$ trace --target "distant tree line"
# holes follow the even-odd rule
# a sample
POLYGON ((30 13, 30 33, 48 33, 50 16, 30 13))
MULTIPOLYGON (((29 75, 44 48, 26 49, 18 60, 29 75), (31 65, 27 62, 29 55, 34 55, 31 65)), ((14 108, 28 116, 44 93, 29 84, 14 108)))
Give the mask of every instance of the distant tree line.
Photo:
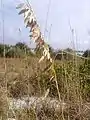
POLYGON ((68 49, 60 50, 57 51, 53 54, 55 55, 57 60, 61 60, 62 59, 66 60, 70 60, 74 59, 74 56, 78 55, 79 56, 86 57, 90 57, 90 50, 87 50, 82 53, 82 55, 78 53, 80 52, 77 52, 69 48, 66 48, 68 49))
POLYGON ((26 55, 33 55, 33 53, 32 53, 30 48, 24 43, 20 42, 19 42, 14 45, 10 45, 4 44, 6 45, 0 44, 0 57, 4 57, 4 56, 9 58, 12 57, 18 57, 16 58, 20 57, 24 57, 26 55))
MULTIPOLYGON (((23 57, 27 55, 29 56, 36 55, 38 57, 40 57, 42 54, 42 49, 36 48, 34 49, 34 53, 35 53, 34 55, 30 47, 24 43, 20 42, 19 42, 14 45, 10 45, 4 44, 6 45, 0 44, 0 57, 4 57, 4 56, 9 58, 12 57, 18 57, 16 58, 21 57, 23 57)), ((63 51, 59 49, 59 50, 56 51, 49 45, 50 52, 52 57, 58 60, 65 59, 65 60, 69 60, 73 59, 73 55, 71 54, 75 54, 77 53, 72 50, 73 49, 68 48, 64 50, 63 51)), ((90 50, 86 50, 83 54, 82 56, 85 57, 90 57, 90 50)))

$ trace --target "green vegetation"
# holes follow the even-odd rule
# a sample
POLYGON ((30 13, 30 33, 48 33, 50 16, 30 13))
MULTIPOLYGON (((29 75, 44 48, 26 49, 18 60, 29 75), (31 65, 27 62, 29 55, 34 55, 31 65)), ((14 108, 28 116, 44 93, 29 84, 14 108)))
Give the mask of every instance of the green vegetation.
POLYGON ((19 42, 17 43, 15 44, 17 45, 6 45, 0 44, 0 57, 4 57, 4 56, 8 58, 11 58, 12 56, 12 58, 25 57, 25 55, 33 55, 33 53, 32 53, 30 48, 24 43, 19 42), (4 55, 4 53, 5 53, 5 54, 4 55))

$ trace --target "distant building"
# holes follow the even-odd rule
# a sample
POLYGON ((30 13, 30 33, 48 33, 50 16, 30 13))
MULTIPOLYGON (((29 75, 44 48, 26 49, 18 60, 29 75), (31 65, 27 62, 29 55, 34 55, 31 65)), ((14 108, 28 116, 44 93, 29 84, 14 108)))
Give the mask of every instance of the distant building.
POLYGON ((81 57, 84 53, 84 51, 75 51, 77 55, 81 55, 81 57))

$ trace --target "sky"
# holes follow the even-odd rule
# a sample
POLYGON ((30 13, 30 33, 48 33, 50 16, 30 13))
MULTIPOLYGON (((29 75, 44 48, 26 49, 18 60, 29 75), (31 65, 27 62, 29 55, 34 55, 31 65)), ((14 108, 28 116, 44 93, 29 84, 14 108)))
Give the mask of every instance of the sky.
MULTIPOLYGON (((45 36, 45 41, 50 44, 50 45, 56 49, 58 48, 63 49, 61 48, 73 47, 73 44, 72 39, 73 39, 75 46, 76 49, 79 50, 85 50, 89 48, 90 48, 90 0, 29 0, 36 14, 38 22, 40 26, 42 34, 46 35, 45 36), (74 35, 72 35, 70 28, 74 29, 74 35)), ((0 2, 0 44, 3 40, 2 39, 2 12, 4 16, 4 39, 5 43, 10 44, 14 44, 20 41, 20 42, 24 42, 28 44, 29 46, 33 46, 33 44, 31 40, 29 38, 29 30, 26 28, 25 27, 23 20, 23 16, 19 16, 18 13, 19 12, 16 8, 17 5, 22 2, 27 1, 25 0, 2 0, 4 7, 2 11, 1 4, 0 2), (19 27, 21 30, 21 32, 19 32, 19 27)))

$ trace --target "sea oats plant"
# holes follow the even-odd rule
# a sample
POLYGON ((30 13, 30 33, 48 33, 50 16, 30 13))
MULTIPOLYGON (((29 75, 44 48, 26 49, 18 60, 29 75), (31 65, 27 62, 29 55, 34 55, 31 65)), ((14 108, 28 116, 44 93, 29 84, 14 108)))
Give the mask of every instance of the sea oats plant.
POLYGON ((37 47, 42 47, 43 49, 42 54, 43 52, 43 55, 39 61, 40 63, 43 59, 44 60, 45 57, 47 57, 48 61, 49 59, 51 63, 52 61, 52 59, 50 55, 49 48, 45 41, 44 40, 42 33, 41 33, 39 25, 38 25, 36 17, 34 12, 30 4, 28 3, 29 4, 25 3, 20 4, 17 8, 17 9, 21 9, 21 12, 20 10, 19 14, 23 14, 24 16, 24 23, 27 25, 25 26, 30 28, 30 30, 29 37, 33 40, 35 41, 37 47))
POLYGON ((43 36, 40 30, 40 28, 37 21, 35 14, 32 8, 31 4, 27 3, 22 3, 20 4, 15 8, 20 9, 19 15, 22 14, 24 15, 24 23, 27 25, 25 26, 30 28, 30 30, 29 35, 31 39, 35 41, 36 45, 36 47, 43 48, 42 52, 42 56, 39 61, 39 63, 45 59, 45 58, 50 61, 51 64, 49 68, 47 69, 51 69, 52 73, 53 73, 51 77, 51 79, 55 79, 56 83, 57 90, 58 92, 59 100, 61 101, 60 95, 59 91, 58 86, 56 75, 56 73, 54 67, 54 60, 52 60, 49 49, 49 47, 45 41, 43 36))

